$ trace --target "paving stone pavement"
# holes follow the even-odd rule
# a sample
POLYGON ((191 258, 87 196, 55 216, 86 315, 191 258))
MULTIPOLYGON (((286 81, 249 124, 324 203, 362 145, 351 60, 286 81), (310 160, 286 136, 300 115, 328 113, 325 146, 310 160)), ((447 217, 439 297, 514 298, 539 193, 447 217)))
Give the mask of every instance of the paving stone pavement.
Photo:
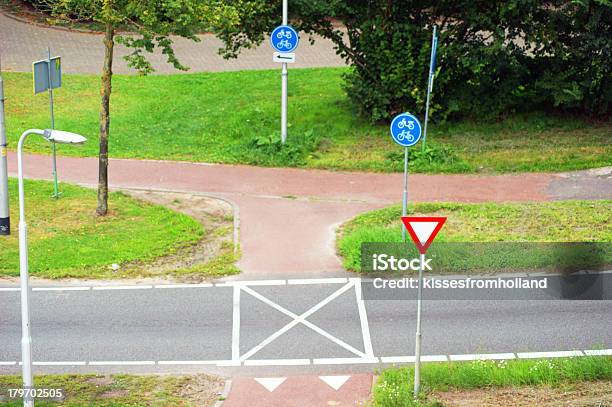
MULTIPOLYGON (((0 12, 0 48, 3 69, 11 71, 30 72, 32 62, 46 57, 47 47, 51 47, 53 54, 62 56, 64 73, 96 74, 100 72, 104 53, 101 34, 87 33, 47 27, 18 21, 0 12)), ((223 43, 211 34, 199 35, 201 41, 197 43, 183 38, 173 38, 175 42, 174 49, 181 63, 191 69, 187 72, 220 71, 229 71, 280 68, 278 63, 272 62, 272 49, 266 40, 257 48, 243 51, 237 59, 226 60, 217 53, 223 43)), ((303 37, 297 52, 297 61, 290 68, 345 66, 343 60, 336 54, 330 41, 318 37, 313 46, 303 37)), ((130 53, 129 48, 116 44, 113 72, 121 74, 134 74, 134 70, 129 68, 122 57, 130 53)), ((165 62, 164 56, 157 51, 149 57, 158 74, 182 73, 165 62)))

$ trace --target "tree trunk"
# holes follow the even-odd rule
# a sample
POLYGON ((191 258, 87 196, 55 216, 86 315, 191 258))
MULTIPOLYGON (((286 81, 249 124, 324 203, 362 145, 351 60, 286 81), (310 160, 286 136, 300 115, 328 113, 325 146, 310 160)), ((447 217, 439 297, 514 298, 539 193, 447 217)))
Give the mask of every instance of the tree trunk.
POLYGON ((114 42, 114 26, 112 22, 106 22, 106 26, 104 38, 105 54, 101 82, 100 136, 99 147, 99 169, 97 214, 103 216, 107 214, 108 208, 108 144, 110 120, 110 99, 112 87, 112 69, 114 42))

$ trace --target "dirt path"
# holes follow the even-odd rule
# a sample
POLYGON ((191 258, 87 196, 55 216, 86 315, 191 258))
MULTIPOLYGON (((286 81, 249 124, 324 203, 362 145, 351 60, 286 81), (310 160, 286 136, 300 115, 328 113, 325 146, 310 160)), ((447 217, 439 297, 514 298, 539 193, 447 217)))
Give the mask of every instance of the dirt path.
POLYGON ((440 401, 444 407, 462 407, 479 406, 483 407, 512 406, 521 407, 536 406, 545 407, 562 406, 571 407, 594 406, 607 406, 612 405, 612 382, 608 381, 585 382, 563 385, 557 388, 553 388, 546 386, 532 387, 498 388, 440 392, 434 394, 432 398, 440 401))

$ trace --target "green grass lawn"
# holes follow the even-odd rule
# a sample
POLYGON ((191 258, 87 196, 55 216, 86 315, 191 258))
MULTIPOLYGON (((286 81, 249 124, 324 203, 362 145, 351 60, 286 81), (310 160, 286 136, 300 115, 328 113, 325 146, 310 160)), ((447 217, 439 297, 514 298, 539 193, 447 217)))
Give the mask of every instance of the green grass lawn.
MULTIPOLYGON (((291 69, 289 92, 289 128, 288 145, 279 147, 280 82, 279 70, 189 74, 148 77, 115 75, 113 85, 110 153, 112 157, 162 159, 225 163, 240 163, 267 166, 293 166, 350 170, 401 171, 403 167, 403 150, 390 139, 387 125, 371 125, 356 117, 342 89, 343 68, 291 69)), ((431 124, 429 138, 434 150, 419 156, 420 145, 412 149, 411 172, 485 172, 562 171, 612 165, 612 126, 609 122, 593 122, 579 118, 540 113, 519 114, 498 122, 477 123, 471 122, 431 124)), ((97 76, 65 75, 62 88, 55 91, 56 127, 80 133, 92 140, 80 149, 59 147, 60 154, 91 156, 97 155, 100 80, 97 76)), ((5 73, 7 119, 10 147, 14 149, 20 132, 31 127, 49 127, 48 99, 46 94, 33 95, 30 73, 5 73)), ((28 144, 29 151, 48 152, 50 146, 43 141, 33 139, 28 144)))
MULTIPOLYGON (((205 234, 202 225, 190 217, 159 206, 142 202, 120 193, 112 193, 110 197, 110 214, 105 217, 95 216, 96 200, 96 191, 61 183, 62 198, 58 200, 51 199, 52 183, 40 181, 26 181, 25 190, 26 221, 28 225, 30 274, 37 277, 54 278, 76 277, 97 278, 115 278, 120 276, 110 268, 113 263, 146 262, 160 256, 173 253, 181 247, 192 245, 205 234)), ((9 237, 0 237, 0 276, 19 276, 17 181, 9 179, 9 188, 13 234, 9 237)))
POLYGON ((373 407, 397 407, 423 405, 441 406, 432 400, 428 400, 428 393, 453 389, 461 390, 479 388, 528 386, 547 386, 554 388, 567 384, 588 381, 612 380, 612 357, 587 357, 559 359, 459 362, 455 363, 424 363, 421 368, 421 383, 424 394, 419 403, 413 402, 413 385, 414 371, 413 367, 391 368, 382 371, 373 389, 372 402, 373 407))
MULTIPOLYGON (((564 201, 562 202, 518 203, 494 204, 420 203, 409 207, 409 213, 418 216, 444 216, 448 217, 432 248, 445 247, 439 242, 517 242, 517 245, 507 245, 505 249, 503 245, 491 246, 494 250, 503 249, 496 256, 508 257, 508 252, 516 252, 517 261, 523 259, 516 266, 526 267, 539 265, 539 256, 551 250, 556 251, 554 245, 539 245, 542 252, 535 256, 525 256, 524 247, 519 242, 612 242, 612 201, 564 201)), ((341 228, 337 245, 345 267, 350 270, 361 271, 361 255, 362 243, 369 242, 394 243, 401 242, 402 225, 400 219, 402 206, 397 205, 366 213, 358 216, 347 223, 341 228)), ((479 269, 478 264, 485 264, 492 268, 495 264, 482 263, 466 264, 455 258, 450 258, 451 265, 465 268, 469 266, 479 269)), ((477 256, 467 256, 464 260, 485 261, 477 256)), ((609 251, 603 255, 606 261, 612 261, 612 255, 609 251)), ((503 269, 511 265, 505 263, 503 269)))
MULTIPOLYGON (((223 391, 223 379, 206 375, 171 376, 147 375, 128 375, 124 374, 110 375, 97 375, 91 374, 83 375, 65 374, 63 375, 36 375, 35 380, 36 388, 62 389, 65 397, 61 403, 49 400, 37 400, 35 404, 39 406, 186 406, 213 406, 219 397, 217 393, 223 391)), ((15 375, 0 375, 0 405, 8 407, 18 407, 23 405, 20 399, 8 399, 7 394, 9 389, 21 387, 21 376, 15 375)))

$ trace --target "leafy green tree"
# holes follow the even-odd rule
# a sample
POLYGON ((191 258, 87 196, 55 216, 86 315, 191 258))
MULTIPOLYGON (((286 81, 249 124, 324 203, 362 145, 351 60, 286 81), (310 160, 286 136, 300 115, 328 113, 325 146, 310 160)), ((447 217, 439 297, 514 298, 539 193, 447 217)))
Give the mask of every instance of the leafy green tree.
POLYGON ((198 41, 197 32, 204 27, 210 27, 217 25, 228 27, 237 19, 233 8, 215 0, 43 0, 47 10, 60 19, 94 21, 102 23, 104 27, 103 41, 105 49, 105 54, 102 67, 101 88, 99 170, 97 215, 106 215, 108 210, 108 144, 110 128, 110 101, 112 90, 112 76, 113 56, 115 43, 120 43, 134 50, 131 54, 125 57, 129 65, 143 74, 151 73, 154 69, 145 56, 159 47, 169 63, 179 70, 188 70, 180 62, 174 53, 171 34, 198 41), (125 35, 117 35, 117 27, 126 28, 131 32, 125 35))
MULTIPOLYGON (((291 22, 298 30, 330 39, 335 45, 337 52, 352 67, 345 77, 346 92, 362 114, 374 121, 386 120, 400 111, 423 112, 427 80, 432 25, 437 25, 440 32, 434 101, 432 113, 442 118, 452 115, 496 115, 517 109, 531 108, 537 103, 551 103, 558 107, 568 108, 580 106, 593 113, 589 106, 596 104, 600 112, 607 112, 611 59, 610 0, 510 0, 506 1, 472 0, 291 0, 289 9, 291 22), (597 67, 593 67, 590 59, 594 55, 597 67), (559 74, 563 81, 554 83, 559 74)), ((240 49, 255 46, 280 22, 281 0, 235 0, 231 3, 241 11, 240 23, 220 30, 217 35, 225 41, 224 53, 228 57, 236 56, 240 49)))
POLYGON ((541 48, 536 51, 535 84, 538 96, 552 106, 572 108, 596 115, 604 115, 609 111, 612 95, 612 0, 577 0, 570 2, 556 2, 554 7, 550 8, 546 14, 546 19, 541 23, 546 24, 545 37, 540 40, 541 48))

